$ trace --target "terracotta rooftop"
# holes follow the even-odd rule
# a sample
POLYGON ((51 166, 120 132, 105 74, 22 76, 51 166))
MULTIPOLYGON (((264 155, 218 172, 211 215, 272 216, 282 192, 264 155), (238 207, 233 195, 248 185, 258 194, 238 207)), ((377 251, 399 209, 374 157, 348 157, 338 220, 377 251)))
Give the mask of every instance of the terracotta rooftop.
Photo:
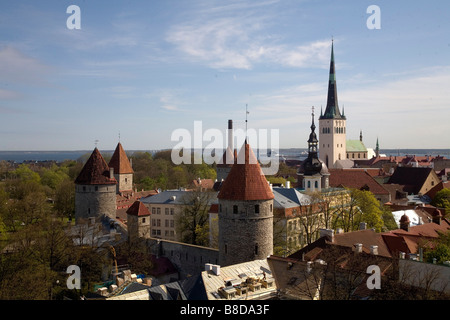
POLYGON ((114 178, 110 178, 110 173, 109 168, 106 162, 97 148, 95 148, 91 155, 85 164, 75 181, 76 184, 95 185, 114 185, 118 182, 114 178))
POLYGON ((141 216, 148 216, 150 215, 150 211, 148 209, 143 203, 139 201, 135 201, 128 209, 126 212, 128 215, 141 216))
POLYGON ((129 160, 120 142, 119 142, 111 159, 108 166, 114 168, 114 173, 117 174, 127 174, 132 173, 134 172, 132 168, 129 160))
POLYGON ((368 190, 374 194, 389 194, 389 191, 384 188, 384 187, 373 178, 371 174, 359 169, 329 169, 330 174, 329 183, 331 187, 338 187, 342 186, 347 188, 360 189, 368 190))
POLYGON ((217 197, 220 199, 235 200, 269 200, 275 198, 255 156, 249 144, 245 143, 237 157, 237 161, 233 165, 227 177, 221 186, 220 191, 217 197))

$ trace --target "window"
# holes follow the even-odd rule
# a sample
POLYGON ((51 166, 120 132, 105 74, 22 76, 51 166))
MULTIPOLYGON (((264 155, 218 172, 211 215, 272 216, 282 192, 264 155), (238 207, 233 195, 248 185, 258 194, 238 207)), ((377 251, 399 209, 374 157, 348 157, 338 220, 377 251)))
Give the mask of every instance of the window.
POLYGON ((258 244, 255 244, 255 255, 258 255, 258 244))
POLYGON ((153 215, 156 214, 156 208, 153 207, 152 209, 152 213, 153 215))
POLYGON ((146 222, 146 218, 142 218, 142 223, 145 223, 146 222))
POLYGON ((270 204, 270 211, 271 213, 273 209, 273 205, 271 204, 270 204))
POLYGON ((165 215, 169 215, 169 208, 165 208, 165 215))
POLYGON ((318 181, 315 181, 315 187, 317 190, 318 186, 318 181))
POLYGON ((307 184, 307 188, 311 188, 311 181, 308 181, 307 184))
POLYGON ((158 207, 157 210, 157 214, 161 214, 161 208, 158 207))
POLYGON ((255 205, 255 213, 259 213, 260 211, 259 205, 255 205))
POLYGON ((174 228, 174 220, 170 220, 170 227, 173 228, 174 228))
POLYGON ((233 205, 233 213, 236 214, 238 213, 238 206, 237 205, 233 205))
POLYGON ((174 208, 170 208, 170 215, 174 215, 174 208))

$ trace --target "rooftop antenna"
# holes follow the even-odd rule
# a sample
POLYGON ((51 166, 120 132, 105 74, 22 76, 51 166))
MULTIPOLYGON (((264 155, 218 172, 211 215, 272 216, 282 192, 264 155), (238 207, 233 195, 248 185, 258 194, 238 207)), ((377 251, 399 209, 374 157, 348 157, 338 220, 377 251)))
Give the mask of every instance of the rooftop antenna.
POLYGON ((120 134, 120 130, 118 133, 118 138, 120 143, 120 138, 121 138, 120 134))
POLYGON ((95 142, 95 148, 97 148, 99 140, 96 139, 94 142, 95 142))

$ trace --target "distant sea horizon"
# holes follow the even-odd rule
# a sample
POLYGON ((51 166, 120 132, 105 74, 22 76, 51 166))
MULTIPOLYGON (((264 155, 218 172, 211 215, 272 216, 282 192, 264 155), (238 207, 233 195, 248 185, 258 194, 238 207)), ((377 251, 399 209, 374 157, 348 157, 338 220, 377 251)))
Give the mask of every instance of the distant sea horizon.
MULTIPOLYGON (((76 150, 72 151, 0 151, 0 161, 4 160, 19 163, 31 161, 51 161, 62 162, 66 160, 77 160, 86 155, 86 154, 90 155, 93 150, 76 150)), ((450 149, 380 149, 380 154, 388 156, 403 156, 407 155, 424 156, 443 156, 450 159, 450 149)), ((280 156, 290 159, 304 159, 307 154, 307 148, 281 148, 278 152, 280 156)), ((127 154, 132 154, 135 152, 148 152, 153 154, 160 151, 169 149, 162 149, 160 150, 127 150, 127 154)), ((115 150, 99 150, 104 155, 112 155, 115 150)))

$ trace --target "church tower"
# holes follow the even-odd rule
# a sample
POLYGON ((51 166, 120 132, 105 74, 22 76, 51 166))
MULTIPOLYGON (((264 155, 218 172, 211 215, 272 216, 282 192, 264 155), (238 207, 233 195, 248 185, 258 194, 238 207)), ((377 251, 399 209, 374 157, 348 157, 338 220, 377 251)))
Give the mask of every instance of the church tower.
POLYGON ((273 253, 273 203, 274 195, 249 144, 246 141, 237 156, 237 161, 233 165, 218 194, 219 206, 219 265, 224 266, 255 260, 264 259, 273 253))
POLYGON ((84 219, 92 217, 99 218, 105 215, 113 219, 116 219, 116 179, 98 149, 96 147, 85 164, 75 181, 75 218, 77 223, 84 219))
POLYGON ((346 118, 343 111, 341 115, 338 104, 337 89, 335 70, 334 53, 334 45, 332 42, 328 90, 327 104, 326 106, 325 113, 321 113, 319 120, 319 149, 320 151, 319 156, 328 168, 334 168, 336 161, 346 159, 346 118))
POLYGON ((307 192, 311 192, 320 191, 324 188, 329 188, 329 173, 327 167, 318 157, 318 147, 319 141, 315 132, 316 127, 314 123, 314 113, 312 113, 312 117, 311 132, 308 141, 308 155, 307 159, 303 162, 297 174, 298 178, 299 187, 307 192))
POLYGON ((133 187, 133 175, 134 171, 133 170, 130 162, 120 142, 119 142, 113 154, 109 163, 109 167, 113 169, 114 176, 117 181, 117 186, 116 193, 118 194, 122 192, 128 191, 132 191, 133 187))

